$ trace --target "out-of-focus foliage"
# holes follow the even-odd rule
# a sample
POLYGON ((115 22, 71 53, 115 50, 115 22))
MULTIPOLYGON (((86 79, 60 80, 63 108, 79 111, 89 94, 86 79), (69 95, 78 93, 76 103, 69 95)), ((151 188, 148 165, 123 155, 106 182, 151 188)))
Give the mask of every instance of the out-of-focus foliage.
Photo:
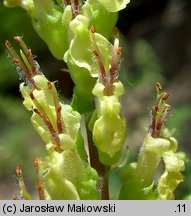
POLYGON ((19 77, 10 61, 8 60, 9 56, 5 49, 4 41, 9 38, 13 38, 15 33, 22 36, 26 36, 36 53, 45 49, 45 45, 41 39, 39 39, 33 29, 30 20, 25 13, 21 13, 22 10, 18 8, 11 11, 3 6, 3 0, 0 3, 0 44, 0 150, 1 154, 0 161, 0 199, 10 199, 12 195, 12 189, 17 182, 13 176, 15 167, 17 165, 22 166, 25 171, 25 176, 30 185, 35 185, 36 178, 35 173, 35 169, 33 168, 32 161, 36 155, 44 155, 43 151, 42 142, 33 128, 29 120, 29 115, 22 105, 21 99, 19 97, 19 88, 18 90, 19 77))
MULTIPOLYGON (((13 179, 14 169, 16 164, 22 166, 25 171, 25 175, 31 185, 34 185, 36 180, 35 174, 35 170, 33 169, 32 162, 33 158, 38 154, 45 155, 42 151, 43 149, 41 144, 42 142, 37 135, 32 127, 32 126, 29 120, 28 122, 29 116, 19 100, 13 97, 8 97, 0 96, 0 104, 1 102, 0 111, 0 150, 1 154, 0 161, 0 175, 1 183, 6 182, 7 187, 17 182, 13 179)), ((4 190, 7 191, 7 188, 2 189, 0 184, 1 191, 0 195, 0 199, 11 198, 10 190, 7 194, 3 194, 4 190)))

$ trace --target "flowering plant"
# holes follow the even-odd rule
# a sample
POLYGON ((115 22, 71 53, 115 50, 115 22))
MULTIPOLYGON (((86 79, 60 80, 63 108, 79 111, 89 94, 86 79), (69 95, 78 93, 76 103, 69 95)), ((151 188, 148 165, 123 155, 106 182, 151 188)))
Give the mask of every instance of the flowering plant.
MULTIPOLYGON (((66 61, 70 75, 75 84, 71 104, 66 104, 60 100, 54 82, 49 81, 42 72, 30 49, 26 45, 21 37, 15 35, 14 40, 21 48, 20 53, 17 53, 9 41, 5 43, 13 62, 16 66, 17 70, 22 72, 23 81, 20 85, 20 90, 24 99, 23 103, 27 110, 32 112, 31 120, 34 127, 43 140, 46 146, 47 154, 46 158, 37 158, 33 161, 37 174, 37 187, 40 199, 109 199, 109 176, 113 173, 117 173, 120 183, 118 199, 174 199, 174 191, 183 180, 184 163, 183 158, 177 151, 177 142, 168 129, 163 126, 166 116, 172 107, 166 103, 169 94, 163 91, 161 84, 156 83, 157 97, 151 111, 151 121, 145 136, 137 161, 132 163, 128 162, 129 153, 127 148, 124 144, 127 136, 127 123, 121 113, 120 97, 124 92, 124 86, 118 78, 121 50, 119 38, 119 32, 115 27, 118 11, 126 7, 130 0, 89 0, 83 1, 71 0, 4 0, 5 6, 10 7, 21 6, 31 17, 34 28, 38 34, 46 43, 55 58, 66 61), (154 177, 162 160, 164 164, 164 173, 155 181, 154 177), (114 43, 108 40, 114 31, 114 43), (84 126, 87 133, 82 132, 84 126)), ((14 199, 33 199, 26 189, 21 168, 17 166, 16 171, 19 181, 20 193, 14 196, 14 199)))

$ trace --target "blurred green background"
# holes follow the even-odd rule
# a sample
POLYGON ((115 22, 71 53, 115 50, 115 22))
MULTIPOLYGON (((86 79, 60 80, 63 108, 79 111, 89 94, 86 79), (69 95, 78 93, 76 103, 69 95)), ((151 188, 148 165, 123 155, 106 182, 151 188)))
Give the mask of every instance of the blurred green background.
MULTIPOLYGON (((190 159, 191 151, 191 90, 190 86, 191 80, 191 2, 187 0, 132 0, 126 9, 120 12, 117 25, 121 33, 121 38, 120 42, 123 48, 123 54, 120 69, 120 78, 126 88, 126 92, 122 99, 123 110, 122 111, 128 122, 128 133, 127 144, 130 150, 131 160, 135 159, 138 153, 139 148, 142 143, 146 129, 149 123, 149 111, 154 100, 155 96, 155 86, 156 82, 161 82, 166 90, 170 93, 169 102, 173 108, 166 123, 170 129, 174 130, 174 136, 179 140, 179 149, 185 151, 190 159)), ((6 38, 12 42, 14 35, 21 35, 36 56, 42 70, 50 80, 58 80, 57 85, 61 97, 68 101, 72 95, 73 83, 68 74, 62 71, 66 66, 63 62, 55 60, 49 52, 45 43, 37 36, 32 27, 30 19, 24 11, 18 8, 10 9, 3 7, 3 3, 1 0, 0 5, 0 112, 0 199, 11 199, 13 194, 18 193, 18 186, 14 176, 16 165, 22 167, 24 174, 26 184, 30 191, 35 191, 36 174, 32 164, 32 160, 45 154, 45 146, 33 128, 30 122, 30 113, 22 106, 22 99, 19 90, 19 76, 16 71, 9 58, 4 45, 6 38)), ((186 165, 185 178, 185 182, 181 185, 177 191, 177 199, 182 199, 190 193, 191 195, 191 166, 189 160, 186 165)))

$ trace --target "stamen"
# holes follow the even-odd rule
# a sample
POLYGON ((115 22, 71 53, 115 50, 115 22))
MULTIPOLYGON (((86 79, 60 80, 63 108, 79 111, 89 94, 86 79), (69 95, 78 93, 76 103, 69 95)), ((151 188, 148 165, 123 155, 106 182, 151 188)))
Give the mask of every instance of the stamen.
POLYGON ((156 84, 157 92, 159 91, 162 91, 162 85, 159 83, 156 84))
POLYGON ((56 145, 59 152, 62 152, 63 151, 60 146, 60 140, 57 133, 56 132, 53 127, 53 126, 48 117, 47 117, 41 112, 37 109, 34 108, 33 111, 39 115, 42 119, 49 130, 54 140, 56 145))
POLYGON ((22 171, 21 168, 19 166, 17 166, 15 171, 17 176, 18 176, 19 180, 24 177, 22 175, 22 171))
POLYGON ((31 99, 34 100, 35 100, 35 98, 32 92, 30 94, 31 99))
POLYGON ((116 26, 114 29, 114 37, 115 35, 113 48, 112 55, 112 63, 114 59, 113 58, 117 53, 118 52, 119 44, 119 32, 117 28, 116 26))
POLYGON ((107 85, 108 81, 108 77, 107 77, 105 69, 99 54, 97 51, 98 50, 93 50, 93 54, 95 55, 99 68, 101 76, 102 79, 105 85, 107 85))
POLYGON ((169 113, 171 111, 172 107, 171 105, 168 105, 167 110, 169 113))
POLYGON ((92 38, 93 46, 94 50, 98 53, 99 56, 101 56, 99 50, 99 49, 96 42, 95 34, 93 33, 95 33, 95 29, 93 25, 90 27, 91 36, 92 38))
POLYGON ((97 61, 99 69, 101 79, 102 79, 104 86, 105 84, 104 95, 110 96, 108 95, 112 95, 114 89, 113 82, 118 78, 118 74, 117 69, 119 65, 119 62, 122 51, 122 49, 123 48, 119 47, 119 36, 118 29, 116 28, 114 29, 115 37, 114 44, 112 52, 112 55, 111 66, 109 70, 109 74, 108 75, 106 71, 104 65, 102 61, 100 52, 96 42, 95 34, 95 30, 94 26, 91 26, 90 29, 93 45, 94 48, 93 53, 97 61))
POLYGON ((36 159, 34 159, 33 162, 34 167, 36 168, 37 178, 37 187, 39 195, 40 200, 45 200, 44 188, 43 184, 41 180, 40 173, 39 174, 38 160, 36 159))
POLYGON ((69 5, 71 5, 71 1, 70 0, 66 0, 64 1, 66 6, 69 5))
POLYGON ((19 46, 20 44, 20 37, 18 36, 14 36, 14 40, 19 46))
POLYGON ((9 52, 12 57, 17 59, 20 60, 20 58, 13 47, 11 43, 7 40, 6 39, 5 44, 9 52))
POLYGON ((112 58, 110 72, 110 83, 114 83, 112 82, 115 81, 118 76, 117 70, 119 63, 120 57, 122 52, 122 48, 120 47, 119 46, 119 32, 117 27, 115 27, 114 30, 114 37, 115 35, 114 43, 112 51, 112 58))
POLYGON ((90 30, 93 44, 94 51, 92 52, 94 53, 95 50, 97 54, 99 56, 101 56, 99 49, 96 42, 95 34, 93 33, 95 33, 95 29, 93 25, 90 27, 90 30))
POLYGON ((156 104, 158 112, 160 112, 162 105, 164 104, 162 99, 160 98, 157 102, 157 104, 156 104))
POLYGON ((169 111, 171 110, 168 108, 172 106, 167 106, 164 110, 163 114, 161 116, 156 125, 155 137, 158 137, 159 134, 162 126, 169 111))
POLYGON ((52 90, 52 84, 49 80, 47 84, 49 90, 52 90))
POLYGON ((118 28, 115 26, 114 29, 114 34, 118 36, 119 32, 118 28))
POLYGON ((155 112, 159 111, 159 109, 157 104, 154 105, 154 110, 155 112))
POLYGON ((163 101, 167 100, 168 96, 169 98, 169 93, 164 93, 163 97, 162 95, 162 100, 165 100, 163 101))
POLYGON ((21 168, 17 166, 16 169, 16 173, 18 177, 19 181, 20 192, 26 200, 30 200, 33 198, 31 196, 26 189, 25 184, 23 180, 23 177, 21 168))
POLYGON ((45 200, 44 187, 43 183, 39 181, 38 183, 38 187, 37 187, 39 192, 39 196, 40 200, 45 200))
POLYGON ((56 110, 57 116, 57 124, 58 132, 61 133, 63 132, 63 130, 61 118, 61 108, 63 107, 59 106, 56 110))
POLYGON ((11 49, 12 47, 11 43, 7 40, 5 42, 6 47, 11 49))
POLYGON ((119 31, 117 27, 115 27, 114 30, 114 37, 115 35, 114 43, 114 47, 116 47, 116 50, 119 46, 119 31))
POLYGON ((161 93, 162 89, 162 85, 159 83, 156 84, 157 94, 157 101, 155 105, 153 107, 151 113, 151 123, 149 127, 149 134, 153 137, 155 138, 159 136, 160 134, 161 129, 166 117, 167 117, 168 112, 171 110, 171 106, 167 104, 166 103, 167 98, 168 100, 169 94, 170 93, 162 92, 161 93))
POLYGON ((95 33, 95 29, 93 25, 91 25, 90 30, 92 33, 95 33))
POLYGON ((19 64, 19 60, 15 58, 13 58, 12 61, 13 63, 18 65, 19 64))
POLYGON ((18 195, 13 195, 12 199, 15 200, 22 200, 22 198, 18 195))
POLYGON ((79 9, 80 3, 79 5, 79 0, 74 0, 73 13, 74 17, 72 18, 75 18, 79 13, 79 9))
POLYGON ((37 168, 38 166, 38 160, 36 159, 34 159, 33 162, 34 167, 37 168))
POLYGON ((80 10, 80 4, 79 0, 73 0, 73 4, 72 5, 71 0, 64 0, 65 7, 66 6, 71 5, 72 19, 74 19, 78 14, 79 16, 80 10))
POLYGON ((153 106, 151 112, 151 125, 149 127, 149 132, 151 136, 154 136, 155 127, 156 123, 156 111, 157 113, 156 107, 158 106, 153 106))
POLYGON ((121 55, 122 53, 122 47, 118 47, 117 52, 118 55, 121 55))
POLYGON ((59 102, 58 97, 56 93, 56 91, 54 91, 52 83, 49 81, 48 81, 47 85, 49 90, 52 90, 53 99, 54 101, 55 109, 57 117, 57 127, 59 135, 61 133, 63 133, 64 129, 63 124, 61 118, 62 120, 61 116, 62 118, 61 113, 61 107, 59 102))
MULTIPOLYGON (((9 52, 12 57, 12 59, 13 63, 17 65, 23 72, 26 77, 35 89, 39 90, 39 89, 36 85, 34 80, 33 77, 34 74, 30 71, 33 66, 28 61, 26 57, 22 52, 21 50, 21 54, 22 60, 19 56, 9 41, 6 41, 5 44, 9 52), (27 61, 28 63, 28 68, 27 65, 27 61)), ((20 37, 14 37, 15 42, 20 45, 24 46, 21 42, 20 37)))
POLYGON ((119 64, 120 57, 122 52, 122 48, 120 47, 118 47, 116 51, 116 52, 115 54, 113 50, 112 57, 112 61, 110 71, 110 81, 112 84, 114 80, 115 81, 118 77, 118 73, 117 71, 119 64))
POLYGON ((13 58, 12 60, 14 64, 15 64, 23 71, 25 75, 29 80, 32 79, 31 75, 23 63, 24 62, 20 59, 13 58))
POLYGON ((36 71, 37 67, 35 66, 35 62, 34 60, 30 49, 28 49, 28 48, 24 42, 21 37, 17 36, 14 37, 15 42, 19 44, 21 47, 24 53, 27 58, 26 59, 28 60, 30 67, 28 67, 28 68, 33 75, 36 75, 37 73, 37 69, 36 71))
POLYGON ((60 145, 60 140, 57 133, 56 132, 49 118, 45 112, 43 108, 34 96, 32 92, 31 91, 30 96, 34 103, 36 107, 36 109, 33 109, 34 111, 35 112, 42 118, 45 124, 46 124, 52 135, 57 144, 60 145))

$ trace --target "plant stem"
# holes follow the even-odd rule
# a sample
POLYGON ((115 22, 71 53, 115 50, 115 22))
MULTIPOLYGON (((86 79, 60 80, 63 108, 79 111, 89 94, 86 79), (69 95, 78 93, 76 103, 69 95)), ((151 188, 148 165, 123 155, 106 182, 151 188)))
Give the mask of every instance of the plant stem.
POLYGON ((91 131, 90 131, 87 126, 87 134, 89 150, 90 159, 90 163, 93 168, 97 171, 99 176, 98 185, 97 184, 99 195, 101 200, 109 200, 109 196, 108 181, 107 170, 108 172, 109 167, 104 166, 100 161, 99 161, 97 148, 95 146, 92 139, 92 135, 91 131))

